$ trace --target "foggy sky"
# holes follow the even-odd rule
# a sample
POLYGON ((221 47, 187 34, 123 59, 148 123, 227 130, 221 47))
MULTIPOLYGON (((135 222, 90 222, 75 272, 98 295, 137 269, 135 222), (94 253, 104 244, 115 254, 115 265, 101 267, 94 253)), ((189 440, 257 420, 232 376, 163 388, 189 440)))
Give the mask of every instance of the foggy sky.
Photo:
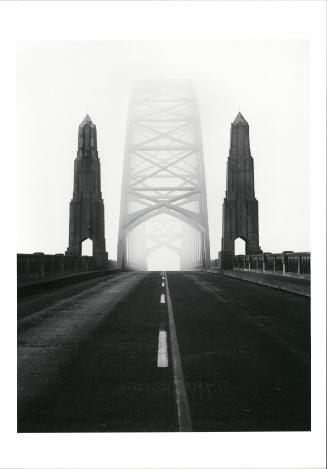
POLYGON ((101 161, 102 193, 104 200, 107 250, 111 259, 116 258, 123 157, 125 142, 127 107, 130 92, 135 79, 191 79, 199 100, 206 178, 211 255, 214 259, 220 249, 222 226, 222 206, 226 185, 226 166, 229 147, 230 125, 240 110, 250 125, 250 144, 254 162, 256 198, 259 202, 259 223, 260 245, 263 251, 280 252, 284 250, 303 251, 310 250, 309 229, 309 115, 308 78, 309 50, 307 41, 268 41, 131 41, 26 43, 18 47, 17 62, 18 208, 18 237, 17 252, 29 252, 63 253, 68 245, 69 205, 73 190, 73 164, 76 157, 78 126, 88 112, 97 127, 99 156, 101 161))

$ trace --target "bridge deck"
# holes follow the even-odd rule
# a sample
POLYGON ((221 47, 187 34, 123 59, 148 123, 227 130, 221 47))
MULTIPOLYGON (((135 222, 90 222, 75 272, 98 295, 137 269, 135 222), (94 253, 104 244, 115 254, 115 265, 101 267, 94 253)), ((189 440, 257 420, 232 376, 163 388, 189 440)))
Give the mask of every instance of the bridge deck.
MULTIPOLYGON (((154 431, 180 431, 180 422, 177 411, 171 335, 167 306, 167 292, 159 272, 124 272, 107 278, 95 279, 20 299, 18 308, 18 432, 106 431, 119 432, 154 431), (161 357, 165 355, 165 337, 168 337, 167 350, 168 367, 158 365, 158 342, 161 357)), ((209 273, 199 272, 172 272, 167 275, 182 372, 193 431, 253 431, 310 430, 310 300, 305 297, 209 273)))

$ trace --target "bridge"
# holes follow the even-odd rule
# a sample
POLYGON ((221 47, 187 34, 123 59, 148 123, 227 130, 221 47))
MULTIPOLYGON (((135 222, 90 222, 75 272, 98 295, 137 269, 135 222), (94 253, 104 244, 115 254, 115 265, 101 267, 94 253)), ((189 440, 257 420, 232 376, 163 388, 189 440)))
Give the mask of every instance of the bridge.
POLYGON ((250 150, 249 125, 240 112, 231 125, 231 144, 227 164, 226 196, 223 202, 222 249, 215 259, 210 259, 203 153, 196 96, 190 87, 179 83, 153 83, 136 87, 130 104, 124 164, 117 260, 108 260, 105 237, 104 206, 101 191, 100 161, 97 148, 97 128, 87 114, 78 129, 78 150, 74 165, 74 190, 70 205, 69 244, 65 254, 23 253, 17 255, 18 301, 18 432, 164 432, 309 431, 311 427, 310 364, 310 253, 286 251, 279 253, 262 252, 259 243, 258 203, 254 189, 254 165, 250 150), (179 258, 178 269, 168 270, 166 261, 169 251, 179 258), (93 244, 92 256, 83 256, 82 247, 86 239, 93 244), (246 252, 235 256, 235 241, 243 239, 246 252), (150 258, 159 250, 164 254, 155 261, 160 268, 151 270, 150 258))
POLYGON ((46 285, 30 294, 23 293, 18 302, 18 432, 50 432, 227 431, 302 431, 310 429, 310 299, 306 296, 263 286, 211 272, 121 272, 58 286, 46 285))

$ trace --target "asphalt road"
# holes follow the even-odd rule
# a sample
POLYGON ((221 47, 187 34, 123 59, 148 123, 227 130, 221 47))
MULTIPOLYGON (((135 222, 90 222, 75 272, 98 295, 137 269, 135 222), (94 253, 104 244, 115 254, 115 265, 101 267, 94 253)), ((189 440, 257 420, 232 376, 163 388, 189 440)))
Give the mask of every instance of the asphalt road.
POLYGON ((169 272, 165 278, 158 272, 123 272, 107 278, 96 279, 19 299, 18 307, 18 432, 128 432, 221 431, 310 431, 310 300, 306 297, 204 272, 169 272))

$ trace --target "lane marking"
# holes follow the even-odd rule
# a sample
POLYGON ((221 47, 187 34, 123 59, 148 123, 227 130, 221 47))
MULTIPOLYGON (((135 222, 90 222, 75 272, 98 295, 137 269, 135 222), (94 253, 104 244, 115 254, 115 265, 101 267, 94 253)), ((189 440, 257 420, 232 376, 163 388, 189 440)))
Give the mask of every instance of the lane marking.
POLYGON ((158 342, 158 350, 157 363, 157 367, 168 367, 168 358, 167 337, 167 333, 164 329, 159 331, 158 342))
POLYGON ((189 432, 193 431, 188 398, 185 385, 183 372, 177 337, 172 305, 168 283, 168 278, 166 274, 166 293, 168 314, 169 322, 170 342, 174 375, 174 379, 176 396, 179 432, 189 432))
POLYGON ((162 287, 165 287, 165 283, 163 281, 161 284, 162 287))
POLYGON ((160 303, 166 303, 166 301, 165 294, 161 294, 160 299, 160 303))

